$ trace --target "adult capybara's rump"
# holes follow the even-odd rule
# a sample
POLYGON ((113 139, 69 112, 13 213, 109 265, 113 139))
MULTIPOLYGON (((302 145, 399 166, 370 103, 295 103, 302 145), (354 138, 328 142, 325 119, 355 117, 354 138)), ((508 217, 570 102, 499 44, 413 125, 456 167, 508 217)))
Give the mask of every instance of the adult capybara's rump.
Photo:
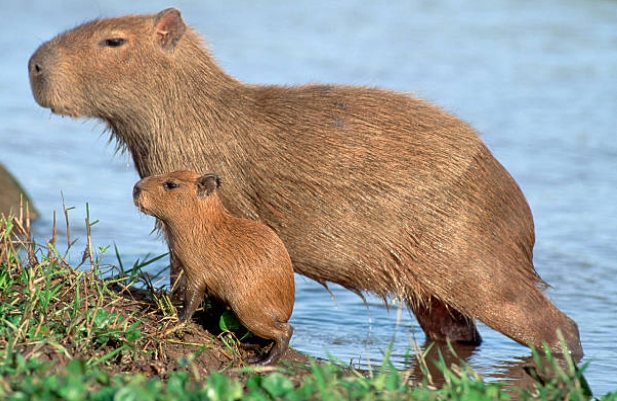
MULTIPOLYGON (((178 10, 168 9, 154 15, 125 16, 86 23, 43 44, 29 62, 31 84, 36 101, 60 114, 104 119, 117 141, 128 148, 142 177, 183 169, 218 172, 228 183, 220 192, 222 203, 234 214, 264 222, 278 233, 288 249, 296 271, 320 282, 333 281, 353 290, 400 297, 407 301, 428 337, 477 344, 481 341, 473 320, 478 319, 523 344, 540 347, 545 340, 555 352, 560 350, 555 331, 562 330, 572 353, 582 355, 577 326, 544 296, 532 262, 534 231, 531 212, 518 186, 467 124, 436 107, 411 96, 373 88, 330 85, 308 85, 296 87, 246 85, 224 73, 204 47, 199 35, 184 23, 178 10)), ((180 267, 172 253, 172 277, 180 267)))
POLYGON ((257 336, 274 341, 274 345, 260 363, 269 364, 276 361, 287 349, 293 330, 288 321, 292 312, 295 294, 293 270, 289 256, 282 242, 272 230, 258 222, 236 218, 228 214, 220 202, 217 193, 220 178, 213 174, 202 175, 189 171, 180 171, 162 175, 145 177, 135 185, 133 193, 135 203, 142 212, 155 216, 161 221, 170 250, 180 265, 186 277, 184 307, 179 315, 181 321, 189 320, 206 293, 228 304, 241 323, 257 336))

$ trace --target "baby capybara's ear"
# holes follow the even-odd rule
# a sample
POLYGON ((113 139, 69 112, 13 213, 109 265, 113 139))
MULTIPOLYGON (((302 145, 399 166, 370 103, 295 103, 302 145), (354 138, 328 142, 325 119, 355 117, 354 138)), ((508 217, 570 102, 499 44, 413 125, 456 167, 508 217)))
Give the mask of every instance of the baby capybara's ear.
POLYGON ((198 178, 196 182, 197 192, 198 196, 203 197, 207 197, 220 186, 220 177, 216 174, 210 173, 212 174, 206 174, 198 178))
POLYGON ((175 8, 168 8, 158 13, 155 22, 155 29, 156 41, 164 50, 169 51, 173 50, 176 44, 182 37, 186 31, 186 25, 182 19, 180 11, 175 8))

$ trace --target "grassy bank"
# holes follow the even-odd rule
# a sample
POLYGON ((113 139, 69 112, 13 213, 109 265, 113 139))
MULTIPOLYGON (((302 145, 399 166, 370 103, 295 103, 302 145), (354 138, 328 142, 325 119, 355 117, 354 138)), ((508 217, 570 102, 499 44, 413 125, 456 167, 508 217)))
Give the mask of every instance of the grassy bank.
MULTIPOLYGON (((82 263, 72 267, 66 260, 67 250, 77 245, 66 226, 68 235, 60 240, 54 230, 44 244, 34 242, 28 224, 4 219, 0 220, 0 399, 17 400, 164 400, 181 399, 234 400, 243 399, 266 400, 340 400, 467 399, 471 400, 542 399, 590 399, 590 394, 580 370, 573 364, 559 364, 550 358, 527 372, 535 384, 530 388, 509 388, 504 384, 485 381, 463 362, 449 367, 443 359, 437 364, 445 379, 436 387, 427 374, 420 382, 410 382, 408 372, 395 370, 386 358, 378 370, 363 372, 331 362, 317 362, 290 349, 275 367, 257 368, 243 365, 242 359, 247 353, 238 346, 237 334, 222 330, 220 325, 207 325, 214 319, 205 311, 193 323, 180 325, 176 317, 176 310, 165 292, 153 285, 153 279, 141 270, 159 257, 137 262, 130 268, 124 267, 119 257, 117 266, 100 266, 102 252, 115 252, 109 248, 94 248, 89 230, 93 224, 86 218, 87 238, 81 242, 84 249, 82 263)), ((617 392, 601 398, 608 400, 617 400, 617 392)))

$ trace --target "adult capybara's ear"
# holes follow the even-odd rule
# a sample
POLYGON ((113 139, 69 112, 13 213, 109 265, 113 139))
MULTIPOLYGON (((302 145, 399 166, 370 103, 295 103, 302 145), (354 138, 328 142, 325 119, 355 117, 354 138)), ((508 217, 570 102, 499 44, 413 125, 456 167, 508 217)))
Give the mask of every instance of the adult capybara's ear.
POLYGON ((182 19, 180 11, 175 8, 167 8, 157 14, 155 21, 155 39, 164 50, 169 51, 173 50, 186 31, 186 25, 182 19))
POLYGON ((207 197, 220 186, 220 177, 216 174, 210 173, 212 174, 206 174, 198 178, 196 183, 198 196, 203 197, 207 197))

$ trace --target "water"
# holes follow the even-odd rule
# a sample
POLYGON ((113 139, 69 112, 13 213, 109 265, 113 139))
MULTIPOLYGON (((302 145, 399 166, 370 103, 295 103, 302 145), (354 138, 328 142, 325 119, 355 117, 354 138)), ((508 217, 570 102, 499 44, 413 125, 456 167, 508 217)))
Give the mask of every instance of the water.
MULTIPOLYGON (((207 37, 217 58, 229 73, 250 83, 285 83, 324 82, 372 85, 413 92, 440 105, 472 124, 522 187, 532 207, 537 228, 536 265, 540 275, 553 286, 547 292, 556 305, 578 322, 586 355, 583 362, 591 362, 586 375, 597 396, 617 389, 617 349, 613 343, 617 324, 616 260, 617 256, 617 142, 613 139, 617 122, 617 3, 611 0, 522 2, 515 0, 466 2, 463 7, 457 0, 369 2, 342 0, 335 2, 234 1, 204 2, 176 1, 187 21, 207 37)), ((35 227, 38 237, 50 236, 52 210, 62 211, 63 200, 71 209, 72 234, 83 247, 85 207, 87 202, 93 219, 100 220, 93 228, 94 245, 118 244, 124 264, 166 251, 163 242, 149 234, 154 220, 139 214, 132 204, 131 187, 138 178, 128 157, 115 154, 101 123, 60 118, 37 106, 31 96, 26 72, 26 61, 39 44, 62 31, 94 17, 157 11, 169 5, 157 0, 136 6, 117 0, 101 1, 53 0, 40 4, 2 1, 0 35, 0 160, 19 178, 34 200, 42 215, 35 227)), ((298 275, 292 346, 315 357, 329 355, 363 365, 379 363, 389 342, 394 341, 394 360, 402 367, 410 338, 422 343, 425 339, 408 312, 391 305, 389 313, 379 300, 368 297, 368 309, 358 296, 331 285, 335 300, 319 285, 298 275)), ((530 354, 527 349, 482 325, 483 344, 467 357, 472 366, 488 378, 508 377, 510 369, 530 354)), ((110 251, 106 261, 116 263, 110 251)))

